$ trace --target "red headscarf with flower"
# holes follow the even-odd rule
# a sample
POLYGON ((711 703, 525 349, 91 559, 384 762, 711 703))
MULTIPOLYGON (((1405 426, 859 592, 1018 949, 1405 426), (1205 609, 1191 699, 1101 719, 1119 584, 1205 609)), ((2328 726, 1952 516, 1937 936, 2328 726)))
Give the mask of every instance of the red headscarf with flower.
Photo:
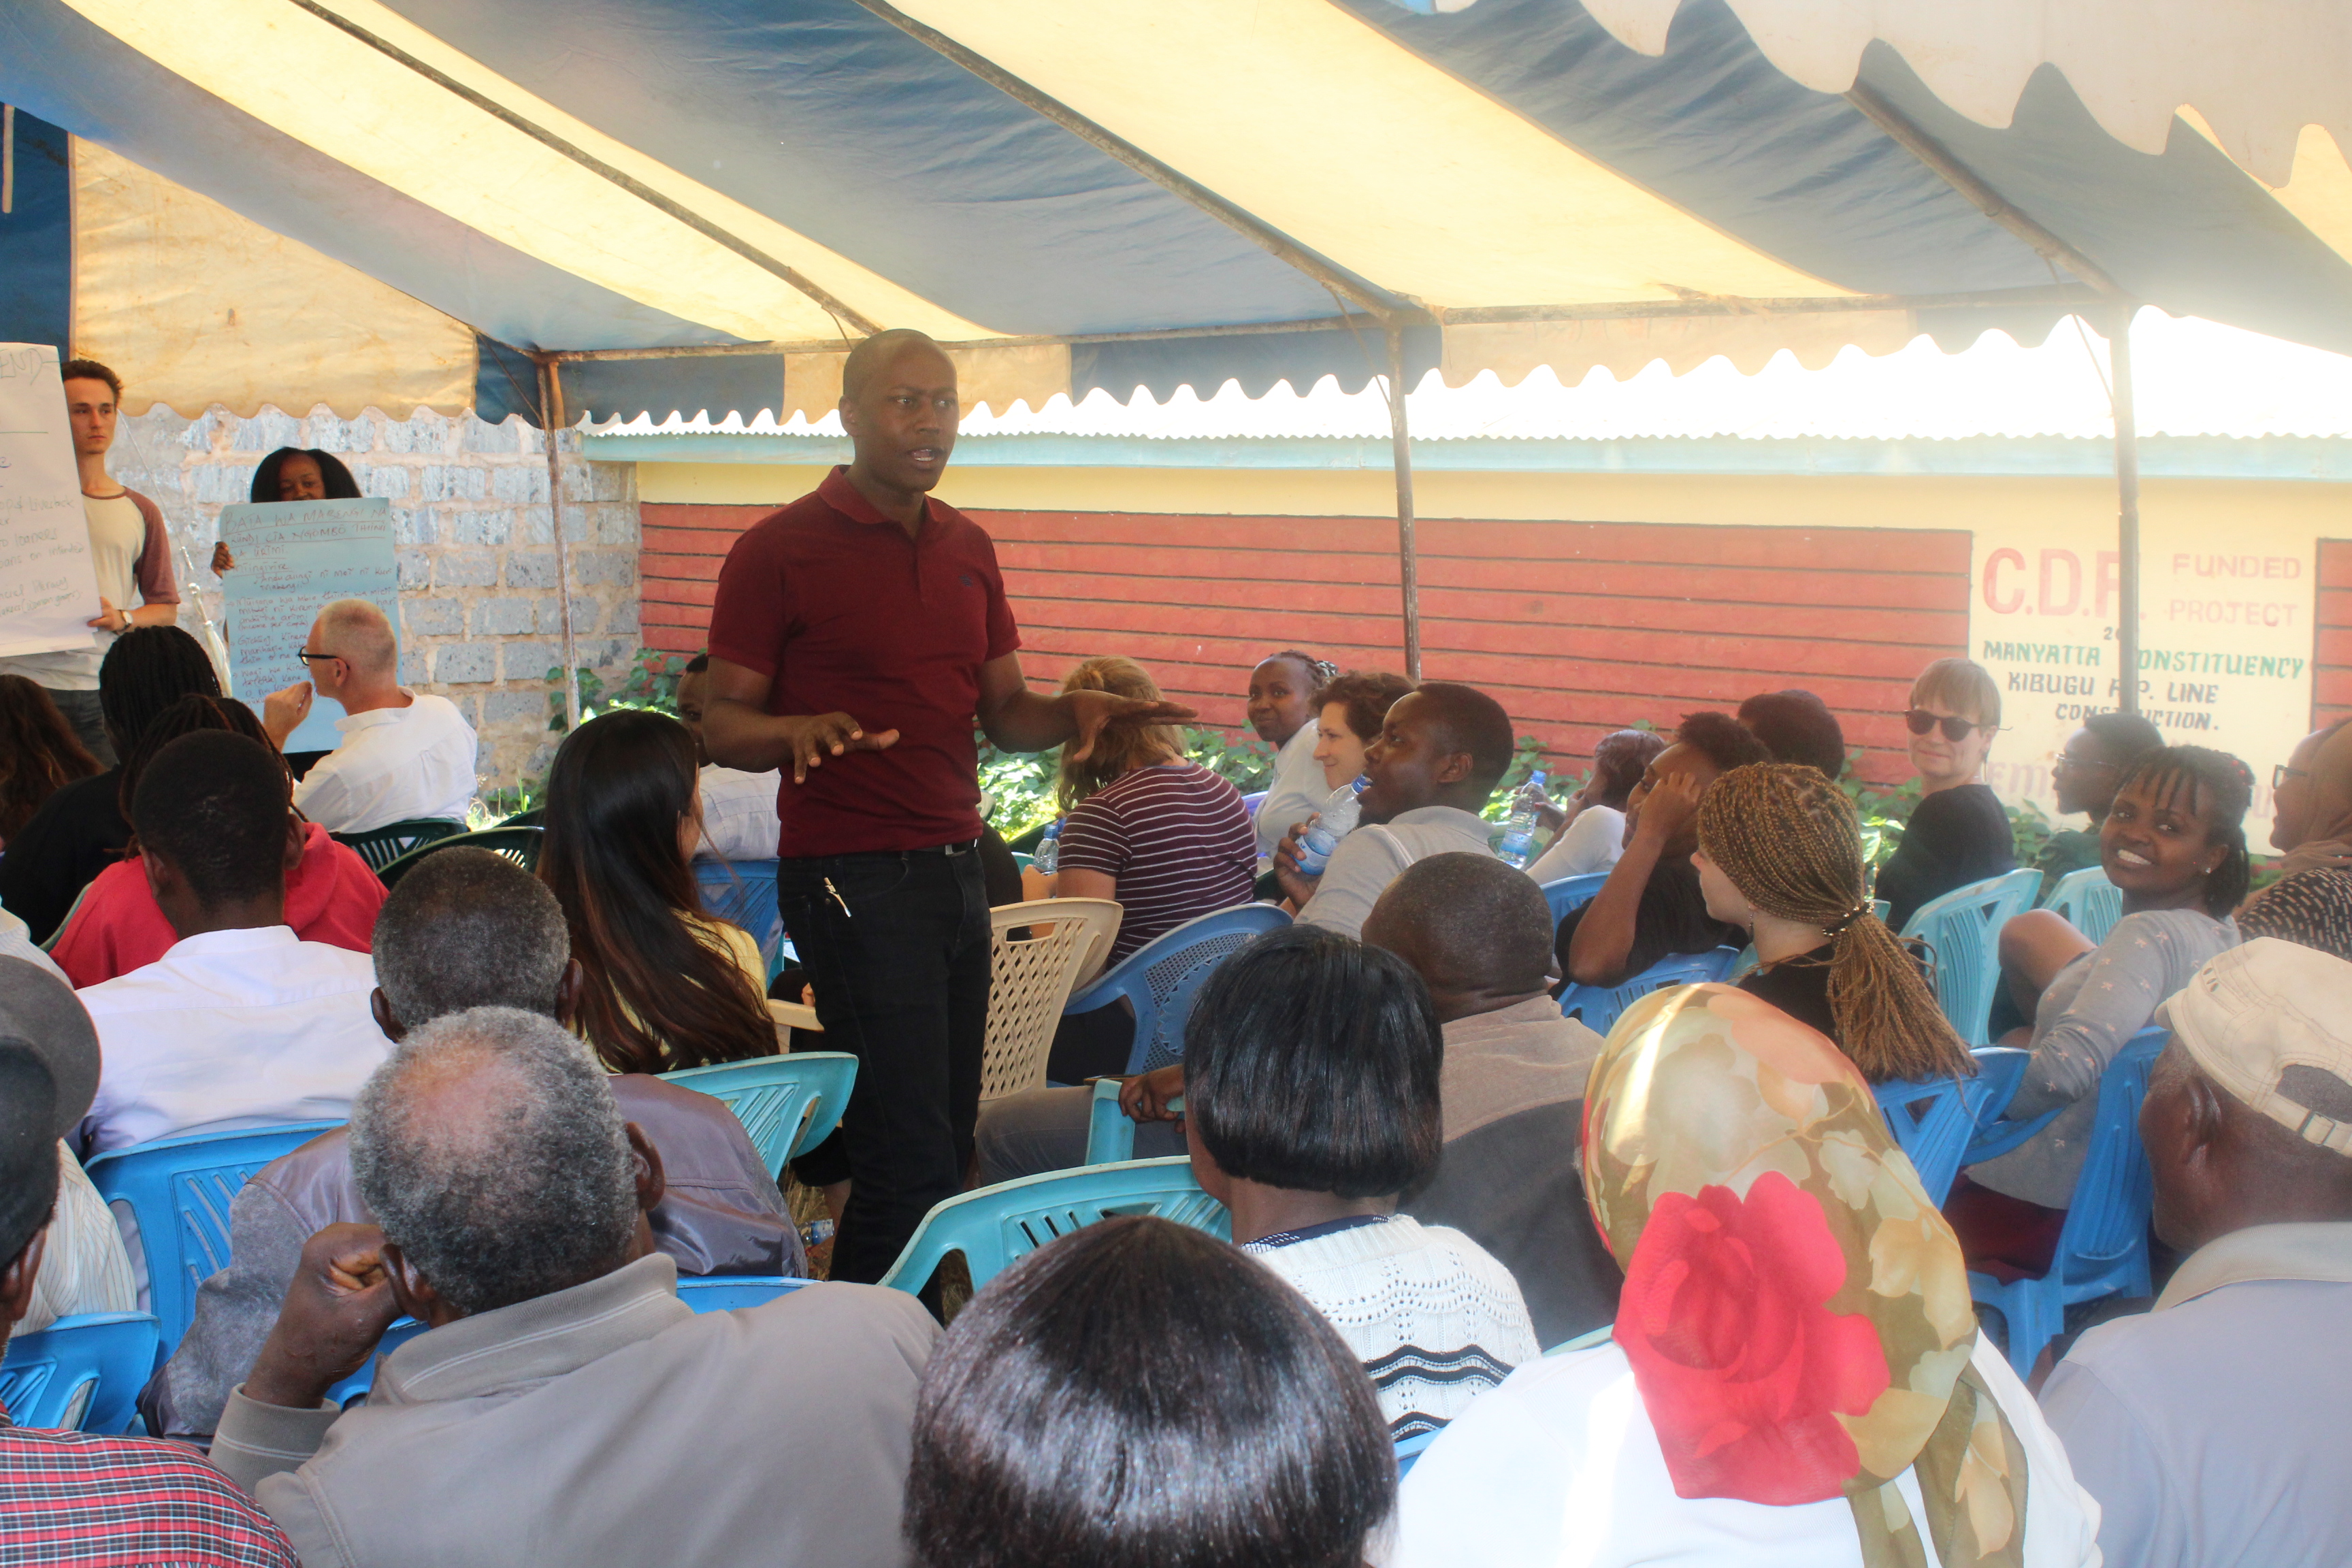
POLYGON ((1915 1471, 1938 1560, 1948 1567, 2022 1564, 2026 1465, 2018 1439, 1969 1361, 1978 1332, 1960 1253, 1951 1233, 1886 1131, 1872 1091, 1846 1057, 1819 1033, 1736 988, 1706 984, 1656 993, 1622 1015, 1592 1073, 1583 1146, 1586 1184, 1596 1223, 1627 1275, 1613 1338, 1627 1356, 1678 1495, 1789 1505, 1847 1498, 1869 1568, 1924 1568, 1927 1553, 1895 1478, 1915 1471))

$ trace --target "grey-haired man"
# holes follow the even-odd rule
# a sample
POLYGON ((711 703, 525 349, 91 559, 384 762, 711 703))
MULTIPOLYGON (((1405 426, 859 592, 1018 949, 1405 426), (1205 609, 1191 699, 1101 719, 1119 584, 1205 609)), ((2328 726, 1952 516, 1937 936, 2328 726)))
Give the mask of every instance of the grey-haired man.
MULTIPOLYGON (((478 1005, 516 1006, 562 1022, 570 1018, 579 981, 562 910, 544 884, 488 850, 456 847, 430 856, 400 881, 377 915, 373 1015, 386 1037, 396 1041, 413 1026, 478 1005)), ((373 1220, 353 1178, 347 1131, 336 1128, 271 1163, 242 1188, 231 1205, 232 1262, 200 1287, 192 1326, 141 1397, 151 1431, 172 1436, 199 1436, 215 1430, 231 1388, 245 1375, 269 1333, 309 1237, 332 1224, 373 1220)), ((623 1115, 661 1152, 666 1173, 663 1196, 649 1216, 656 1245, 688 1274, 802 1275, 805 1258, 780 1192, 733 1113, 714 1099, 646 1075, 623 1075, 610 1081, 623 1115)))
POLYGON ((412 1032, 358 1097, 349 1131, 353 1177, 380 1226, 337 1225, 310 1238, 268 1342, 226 1412, 211 1455, 283 1528, 308 1566, 692 1563, 705 1568, 896 1568, 905 1560, 898 1522, 918 1383, 938 1330, 913 1296, 876 1287, 815 1283, 754 1309, 697 1315, 677 1298, 675 1263, 656 1250, 646 1215, 662 1195, 661 1157, 621 1115, 605 1075, 582 1042, 547 1018, 512 1009, 478 1007, 412 1032), (345 1413, 322 1401, 326 1388, 365 1361, 386 1326, 404 1312, 428 1327, 383 1360, 367 1404, 345 1413))

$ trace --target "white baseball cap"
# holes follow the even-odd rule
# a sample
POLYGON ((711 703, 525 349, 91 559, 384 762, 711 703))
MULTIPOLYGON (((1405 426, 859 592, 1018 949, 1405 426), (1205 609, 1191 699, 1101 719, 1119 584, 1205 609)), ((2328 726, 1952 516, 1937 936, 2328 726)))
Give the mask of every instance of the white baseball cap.
POLYGON ((2342 1086, 2334 1109, 2352 1106, 2352 962, 2284 940, 2264 937, 2247 942, 2215 957, 2158 1010, 2157 1020, 2170 1029, 2203 1072, 2234 1098, 2312 1142, 2352 1156, 2352 1121, 2336 1121, 2300 1101, 2282 1082, 2298 1066, 2326 1074, 2342 1086))

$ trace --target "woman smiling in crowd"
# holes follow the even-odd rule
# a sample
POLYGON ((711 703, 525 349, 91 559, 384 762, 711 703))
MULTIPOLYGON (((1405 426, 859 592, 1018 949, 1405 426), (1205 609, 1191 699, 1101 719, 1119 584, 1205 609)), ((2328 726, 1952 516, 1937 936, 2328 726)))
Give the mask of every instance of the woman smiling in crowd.
MULTIPOLYGON (((2242 822, 2251 796, 2251 774, 2238 758, 2203 747, 2177 745, 2144 753, 2123 776, 2101 828, 2102 867, 2122 894, 2123 917, 2097 946, 2047 910, 2032 911, 2011 922, 2000 937, 2004 967, 2022 981, 2033 1056, 2008 1110, 2019 1119, 2065 1107, 2047 1128, 2011 1153, 1971 1169, 1952 1194, 1946 1211, 1972 1256, 2032 1272, 2046 1267, 2088 1147, 2103 1069, 2132 1035, 2148 1024, 2158 1003, 2187 985, 2203 963, 2241 940, 2231 912, 2245 894, 2250 871, 2242 822)), ((2029 1044, 2021 1029, 2003 1043, 2029 1044)))

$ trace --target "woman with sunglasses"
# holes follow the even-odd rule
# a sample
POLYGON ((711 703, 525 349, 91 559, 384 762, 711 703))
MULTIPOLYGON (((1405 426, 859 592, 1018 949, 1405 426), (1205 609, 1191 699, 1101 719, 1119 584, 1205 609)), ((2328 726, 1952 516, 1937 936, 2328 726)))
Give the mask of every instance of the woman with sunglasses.
POLYGON ((1934 661, 1915 681, 1906 719, 1910 736, 1907 754, 1922 784, 1923 798, 1909 818, 1897 850, 1879 872, 1874 892, 1891 906, 1885 923, 1899 932, 1923 904, 1956 889, 2015 868, 2014 837, 2006 812, 1982 777, 1986 756, 2000 719, 2000 691, 1990 674, 1969 658, 1951 658, 1934 661))

